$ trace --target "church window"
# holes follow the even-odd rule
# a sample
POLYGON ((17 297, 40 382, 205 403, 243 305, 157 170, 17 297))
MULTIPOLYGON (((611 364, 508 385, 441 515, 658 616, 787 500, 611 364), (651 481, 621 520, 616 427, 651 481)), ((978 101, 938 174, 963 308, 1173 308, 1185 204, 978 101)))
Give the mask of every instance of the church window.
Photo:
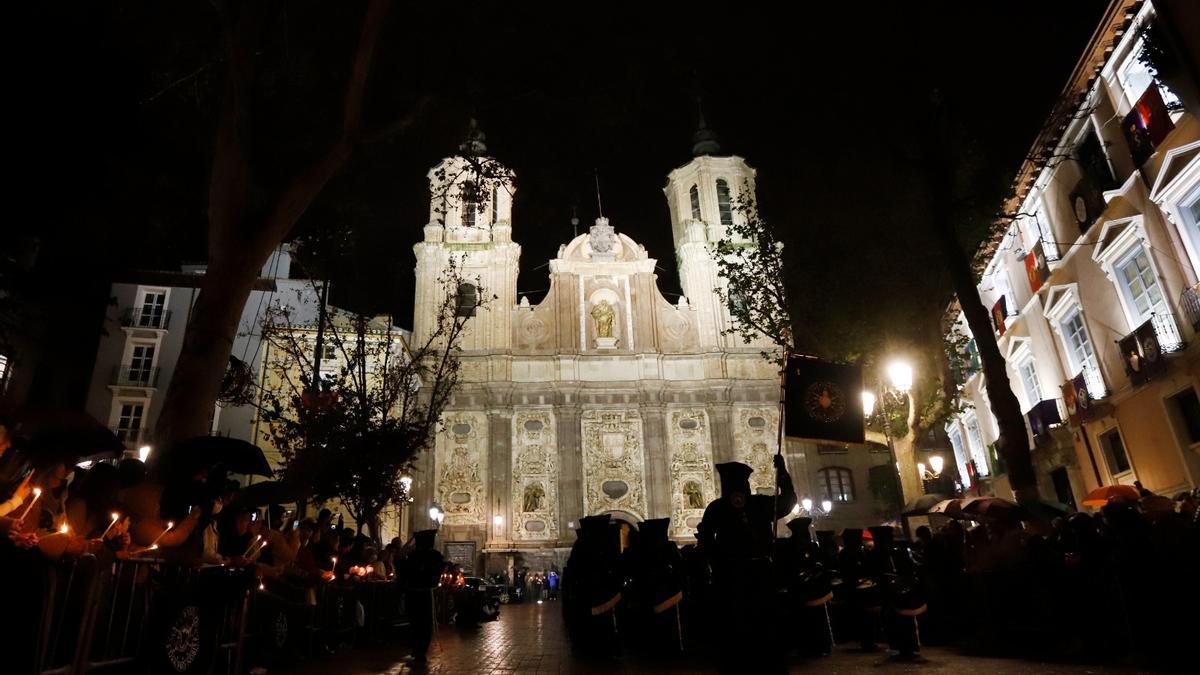
POLYGON ((461 192, 462 196, 462 224, 466 227, 474 227, 476 224, 476 213, 478 209, 476 190, 475 184, 471 181, 467 181, 462 184, 461 192))
POLYGON ((731 195, 728 183, 723 179, 716 180, 716 188, 719 210, 720 224, 728 226, 733 224, 732 212, 731 195))
POLYGON ((498 214, 498 188, 494 186, 491 195, 491 223, 496 225, 498 214))
POLYGON ((472 317, 476 315, 476 311, 478 304, 478 288, 473 284, 464 282, 459 284, 457 291, 456 304, 456 315, 460 317, 472 317))
POLYGON ((692 185, 689 192, 692 218, 694 220, 701 220, 701 214, 699 194, 697 185, 692 185))
POLYGON ((818 487, 823 489, 825 498, 833 501, 846 502, 855 500, 854 491, 853 476, 850 469, 842 467, 827 467, 818 470, 818 487))

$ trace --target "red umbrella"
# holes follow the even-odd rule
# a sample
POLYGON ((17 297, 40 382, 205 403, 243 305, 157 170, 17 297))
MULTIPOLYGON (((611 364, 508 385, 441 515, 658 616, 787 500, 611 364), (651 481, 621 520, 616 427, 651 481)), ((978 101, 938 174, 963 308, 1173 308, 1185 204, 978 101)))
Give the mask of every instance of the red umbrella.
POLYGON ((1124 485, 1112 485, 1110 486, 1102 486, 1091 491, 1081 502, 1083 506, 1094 507, 1098 508, 1107 505, 1111 500, 1124 501, 1136 501, 1141 497, 1135 487, 1124 485))

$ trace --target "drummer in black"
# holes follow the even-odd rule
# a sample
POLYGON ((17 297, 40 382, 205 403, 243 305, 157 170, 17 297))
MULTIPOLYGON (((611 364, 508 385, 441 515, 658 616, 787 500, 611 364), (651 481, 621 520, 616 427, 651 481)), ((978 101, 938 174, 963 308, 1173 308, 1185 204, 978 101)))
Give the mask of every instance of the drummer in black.
POLYGON ((616 608, 621 600, 621 580, 618 569, 619 555, 619 543, 615 529, 610 527, 611 515, 605 515, 583 517, 563 575, 564 617, 573 648, 582 655, 597 657, 615 657, 616 633, 616 608))
POLYGON ((748 666, 757 672, 782 672, 783 665, 776 633, 777 618, 771 557, 775 523, 796 505, 796 496, 782 456, 775 455, 775 464, 778 496, 753 494, 748 479, 753 470, 745 464, 734 462, 715 465, 720 476, 722 497, 708 504, 699 527, 700 544, 710 558, 713 570, 716 600, 716 618, 721 627, 712 634, 726 643, 717 647, 723 658, 722 669, 728 672, 743 672, 748 666))
POLYGON ((792 536, 780 542, 786 542, 782 559, 777 558, 777 566, 786 560, 789 567, 782 576, 786 584, 789 610, 796 628, 797 642, 804 656, 828 655, 832 652, 833 641, 828 604, 833 599, 830 571, 820 560, 820 551, 811 534, 811 518, 799 517, 790 520, 787 524, 792 536))
POLYGON ((397 580, 405 585, 406 606, 410 621, 410 633, 412 641, 413 656, 416 661, 424 661, 432 639, 434 627, 434 611, 433 592, 445 567, 443 555, 433 547, 437 530, 419 530, 414 534, 415 548, 398 565, 397 580))
POLYGON ((642 521, 635 544, 626 550, 622 556, 622 566, 629 581, 621 603, 628 606, 631 625, 621 624, 623 635, 629 627, 636 633, 631 641, 648 654, 658 656, 677 654, 682 650, 680 604, 684 595, 682 568, 683 564, 677 545, 668 538, 669 518, 642 521))

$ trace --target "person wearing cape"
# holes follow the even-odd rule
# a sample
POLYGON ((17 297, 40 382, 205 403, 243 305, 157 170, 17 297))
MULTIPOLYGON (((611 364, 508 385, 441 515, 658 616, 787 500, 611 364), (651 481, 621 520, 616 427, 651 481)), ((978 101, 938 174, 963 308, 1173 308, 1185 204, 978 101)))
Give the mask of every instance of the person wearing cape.
POLYGON ((612 657, 616 639, 616 608, 622 597, 618 567, 619 545, 615 528, 610 527, 611 515, 605 514, 581 518, 577 532, 577 540, 573 545, 563 575, 564 617, 573 648, 580 655, 595 657, 612 657))
POLYGON ((434 607, 433 592, 445 567, 444 557, 434 546, 437 529, 419 530, 413 534, 414 548, 397 566, 397 581, 405 585, 406 606, 411 624, 410 633, 414 659, 419 662, 425 660, 432 639, 434 627, 434 607))
POLYGON ((716 464, 721 484, 721 497, 710 503, 706 509, 699 527, 700 545, 711 559, 714 577, 716 610, 715 618, 724 627, 712 634, 726 644, 718 646, 723 672, 744 672, 748 666, 757 672, 782 672, 783 663, 777 636, 775 585, 771 559, 776 522, 791 511, 796 503, 796 496, 782 456, 777 454, 775 458, 777 496, 752 494, 749 478, 753 468, 738 462, 716 464))

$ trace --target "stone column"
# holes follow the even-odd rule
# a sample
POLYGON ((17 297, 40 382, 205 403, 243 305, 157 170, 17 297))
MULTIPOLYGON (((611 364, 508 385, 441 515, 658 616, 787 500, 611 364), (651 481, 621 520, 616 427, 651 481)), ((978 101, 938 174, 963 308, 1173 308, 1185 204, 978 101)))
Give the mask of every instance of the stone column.
POLYGON ((570 546, 574 541, 574 534, 568 526, 573 520, 576 524, 584 514, 583 474, 581 448, 581 413, 573 394, 568 396, 569 401, 555 406, 559 460, 559 497, 558 510, 560 546, 570 546))
POLYGON ((647 518, 662 518, 671 516, 671 493, 666 422, 666 410, 662 404, 656 402, 642 405, 644 454, 647 496, 647 518))

